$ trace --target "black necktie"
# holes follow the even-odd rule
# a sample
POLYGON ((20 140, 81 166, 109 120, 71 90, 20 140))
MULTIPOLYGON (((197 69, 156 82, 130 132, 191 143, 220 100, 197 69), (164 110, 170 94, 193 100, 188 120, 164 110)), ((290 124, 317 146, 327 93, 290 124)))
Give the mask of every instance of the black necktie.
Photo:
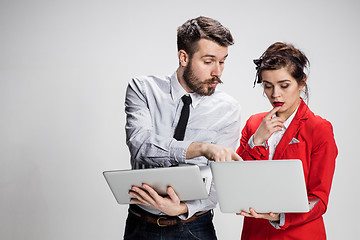
POLYGON ((191 97, 188 95, 184 95, 182 98, 182 100, 184 104, 182 109, 181 112, 180 118, 177 126, 175 130, 174 138, 179 141, 183 141, 185 133, 186 127, 188 121, 190 109, 190 105, 192 101, 191 97))

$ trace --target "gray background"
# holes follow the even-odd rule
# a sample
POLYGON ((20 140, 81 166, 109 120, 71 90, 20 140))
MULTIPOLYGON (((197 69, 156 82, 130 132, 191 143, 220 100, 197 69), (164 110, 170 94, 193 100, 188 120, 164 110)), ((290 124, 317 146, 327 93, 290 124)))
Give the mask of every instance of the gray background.
MULTIPOLYGON (((252 59, 259 57, 264 50, 275 41, 286 41, 294 44, 306 53, 311 62, 309 82, 311 93, 309 105, 313 111, 332 122, 339 151, 333 185, 327 212, 324 217, 329 240, 358 239, 359 231, 357 214, 359 189, 359 160, 356 150, 359 133, 358 121, 359 115, 359 43, 360 3, 354 0, 324 1, 172 1, 150 1, 72 0, 50 1, 1 0, 0 5, 0 239, 59 240, 70 239, 121 239, 128 206, 121 206, 116 203, 102 175, 103 170, 129 168, 129 155, 125 140, 124 96, 127 83, 134 76, 151 74, 164 75, 171 74, 177 67, 176 28, 188 19, 202 15, 212 17, 220 21, 232 31, 236 42, 230 49, 223 76, 224 84, 219 87, 235 97, 242 104, 242 126, 251 114, 272 109, 259 87, 251 88, 255 73, 252 59)), ((242 225, 242 217, 231 214, 222 214, 217 207, 215 214, 215 224, 219 239, 239 239, 242 225)))

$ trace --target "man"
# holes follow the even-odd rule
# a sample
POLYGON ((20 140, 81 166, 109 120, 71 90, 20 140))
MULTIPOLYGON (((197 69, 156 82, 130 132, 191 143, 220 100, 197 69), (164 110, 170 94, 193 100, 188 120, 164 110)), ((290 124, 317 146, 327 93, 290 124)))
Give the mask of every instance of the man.
MULTIPOLYGON (((126 128, 127 142, 130 151, 132 168, 167 167, 184 163, 205 166, 209 164, 209 160, 221 161, 242 160, 234 151, 239 141, 240 125, 240 105, 228 95, 216 89, 217 84, 222 83, 220 79, 224 68, 224 63, 228 55, 228 46, 233 45, 233 39, 229 30, 213 19, 205 17, 199 17, 188 21, 178 28, 178 49, 179 67, 173 75, 165 77, 150 76, 132 79, 128 85, 125 102, 127 118, 126 128), (183 124, 180 116, 190 114, 183 124), (186 114, 182 109, 185 104, 190 105, 186 114), (178 132, 186 127, 186 131, 178 136, 178 132)), ((129 193, 134 197, 130 206, 125 230, 124 239, 176 239, 217 239, 212 221, 213 216, 211 211, 217 204, 215 189, 211 187, 209 199, 181 202, 171 187, 167 189, 168 197, 161 197, 150 186, 143 184, 141 188, 135 185, 129 193)))

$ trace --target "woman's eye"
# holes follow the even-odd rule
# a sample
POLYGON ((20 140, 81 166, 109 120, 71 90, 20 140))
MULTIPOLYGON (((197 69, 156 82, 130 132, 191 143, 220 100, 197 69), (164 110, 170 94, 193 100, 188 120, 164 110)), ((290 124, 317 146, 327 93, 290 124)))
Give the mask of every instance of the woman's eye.
POLYGON ((264 88, 268 89, 272 87, 271 85, 264 84, 264 88))
POLYGON ((285 85, 281 85, 281 88, 286 88, 290 85, 286 84, 285 85))

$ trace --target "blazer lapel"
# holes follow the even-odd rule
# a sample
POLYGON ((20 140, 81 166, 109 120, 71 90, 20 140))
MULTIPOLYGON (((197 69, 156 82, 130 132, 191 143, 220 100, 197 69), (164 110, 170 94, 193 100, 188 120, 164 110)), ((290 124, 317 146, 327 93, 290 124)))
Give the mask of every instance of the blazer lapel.
POLYGON ((294 137, 296 138, 299 131, 303 123, 307 118, 306 110, 307 108, 306 104, 302 101, 294 118, 285 132, 282 138, 278 144, 275 151, 273 158, 274 160, 277 159, 283 159, 280 157, 282 157, 287 148, 294 137))

